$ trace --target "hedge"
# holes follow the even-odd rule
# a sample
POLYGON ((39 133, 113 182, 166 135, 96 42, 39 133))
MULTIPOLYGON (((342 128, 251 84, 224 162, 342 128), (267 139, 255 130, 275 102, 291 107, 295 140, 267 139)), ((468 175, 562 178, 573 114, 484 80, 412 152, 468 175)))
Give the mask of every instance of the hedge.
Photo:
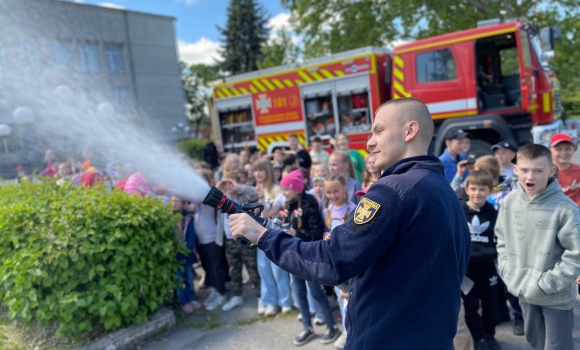
POLYGON ((179 150, 187 154, 193 159, 200 160, 204 160, 203 153, 203 148, 207 142, 202 139, 188 139, 186 140, 179 141, 177 146, 179 150))
POLYGON ((66 336, 96 329, 114 330, 124 325, 141 322, 162 305, 172 299, 176 267, 175 253, 179 246, 174 229, 172 212, 161 201, 127 194, 116 190, 112 192, 104 188, 80 189, 72 185, 58 186, 44 181, 44 183, 0 186, 0 264, 0 302, 10 311, 10 317, 28 321, 34 320, 44 325, 57 324, 56 337, 66 336))

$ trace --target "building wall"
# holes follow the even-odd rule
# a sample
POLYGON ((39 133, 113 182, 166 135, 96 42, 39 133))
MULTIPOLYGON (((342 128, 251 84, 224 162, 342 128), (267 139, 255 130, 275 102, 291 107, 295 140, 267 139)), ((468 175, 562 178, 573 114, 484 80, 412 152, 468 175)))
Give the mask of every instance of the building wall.
MULTIPOLYGON (((135 12, 54 0, 0 0, 0 103, 0 123, 13 123, 12 113, 19 106, 30 106, 36 113, 35 123, 50 122, 51 115, 40 102, 53 100, 56 87, 63 85, 70 86, 75 93, 75 97, 81 97, 92 111, 100 102, 110 102, 123 117, 133 120, 164 141, 171 141, 184 136, 170 131, 178 123, 187 121, 185 112, 173 18, 135 12), (85 43, 97 45, 98 72, 83 71, 78 47, 85 43), (105 45, 120 45, 123 67, 123 73, 109 72, 105 55, 105 45), (55 42, 67 43, 69 52, 66 67, 57 67, 53 59, 55 42)), ((13 125, 13 136, 30 127, 13 125)), ((0 146, 0 158, 4 152, 0 146)))

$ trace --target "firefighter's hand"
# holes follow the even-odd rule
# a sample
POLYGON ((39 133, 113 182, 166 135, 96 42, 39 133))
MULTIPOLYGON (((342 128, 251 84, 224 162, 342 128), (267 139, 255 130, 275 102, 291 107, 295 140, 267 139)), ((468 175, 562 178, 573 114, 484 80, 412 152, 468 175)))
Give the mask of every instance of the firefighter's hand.
POLYGON ((234 214, 229 216, 229 227, 234 239, 237 239, 238 236, 243 236, 249 240, 253 244, 257 244, 262 235, 266 232, 267 229, 263 227, 253 219, 247 214, 243 213, 244 214, 234 214))

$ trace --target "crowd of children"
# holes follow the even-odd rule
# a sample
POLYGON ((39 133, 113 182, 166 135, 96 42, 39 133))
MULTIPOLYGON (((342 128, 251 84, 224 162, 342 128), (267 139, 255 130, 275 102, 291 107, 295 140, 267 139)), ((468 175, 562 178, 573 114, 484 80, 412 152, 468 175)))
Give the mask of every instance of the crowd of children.
POLYGON ((570 135, 557 133, 550 140, 549 148, 535 144, 528 144, 519 149, 506 140, 490 147, 494 156, 470 154, 469 147, 472 134, 456 129, 448 135, 445 150, 440 159, 444 165, 446 177, 462 202, 472 241, 471 255, 467 272, 462 284, 462 306, 454 345, 457 350, 499 350, 501 345, 494 336, 497 325, 510 319, 507 303, 508 299, 514 315, 513 333, 525 337, 529 344, 536 349, 553 350, 573 350, 573 310, 578 289, 576 279, 580 274, 580 207, 580 165, 570 163, 577 146, 570 135))

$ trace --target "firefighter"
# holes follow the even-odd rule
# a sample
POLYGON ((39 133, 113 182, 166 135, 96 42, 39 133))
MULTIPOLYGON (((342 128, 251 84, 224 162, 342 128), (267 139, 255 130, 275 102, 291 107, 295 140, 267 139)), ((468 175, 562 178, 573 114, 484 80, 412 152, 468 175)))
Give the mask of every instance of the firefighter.
POLYGON ((468 264, 471 243, 468 227, 461 207, 443 175, 443 165, 436 157, 426 155, 434 127, 428 108, 420 101, 412 97, 389 101, 377 110, 372 130, 373 134, 367 145, 376 160, 375 165, 384 172, 380 179, 371 186, 345 224, 335 227, 328 241, 304 242, 280 230, 266 230, 245 214, 231 215, 229 225, 234 236, 243 235, 260 248, 277 265, 301 278, 325 285, 338 285, 349 280, 349 302, 346 314, 347 342, 345 349, 393 349, 452 350, 460 308, 460 286, 468 264))

